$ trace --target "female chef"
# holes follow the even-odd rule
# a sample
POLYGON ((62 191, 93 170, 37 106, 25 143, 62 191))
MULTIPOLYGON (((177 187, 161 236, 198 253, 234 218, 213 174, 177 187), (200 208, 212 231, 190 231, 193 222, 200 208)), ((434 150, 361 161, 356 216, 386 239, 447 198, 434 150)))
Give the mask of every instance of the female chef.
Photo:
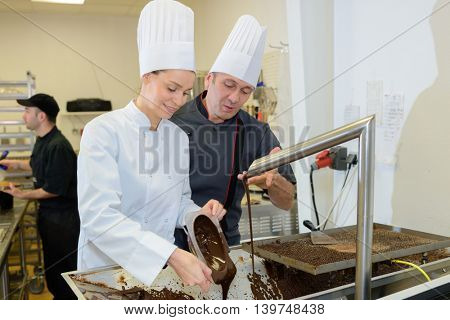
MULTIPOLYGON (((169 0, 154 0, 146 5, 141 13, 137 31, 141 85, 140 95, 125 107, 97 117, 86 125, 81 142, 78 163, 78 197, 81 226, 78 255, 78 270, 118 264, 146 285, 151 285, 158 274, 166 264, 170 265, 186 285, 199 285, 203 291, 207 291, 212 280, 210 269, 190 253, 179 249, 173 244, 175 227, 183 227, 186 213, 200 210, 191 199, 189 179, 189 143, 187 135, 168 119, 184 104, 195 80, 194 43, 194 15, 191 9, 175 1, 169 0)), ((223 218, 225 211, 219 202, 210 200, 202 209, 205 213, 223 218)))

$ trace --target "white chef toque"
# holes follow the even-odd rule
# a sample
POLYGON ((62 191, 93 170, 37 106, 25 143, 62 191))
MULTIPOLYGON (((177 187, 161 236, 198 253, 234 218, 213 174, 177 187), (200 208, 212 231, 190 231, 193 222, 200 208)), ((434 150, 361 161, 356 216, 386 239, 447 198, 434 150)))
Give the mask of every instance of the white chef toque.
POLYGON ((239 18, 229 36, 211 69, 210 72, 219 72, 228 74, 248 83, 252 86, 256 87, 260 72, 265 45, 267 31, 265 27, 261 27, 259 23, 253 16, 248 15, 244 15, 239 18))
POLYGON ((194 13, 190 8, 176 1, 170 0, 155 0, 148 3, 143 9, 140 15, 137 31, 137 39, 139 55, 140 76, 158 70, 177 69, 195 71, 194 34, 194 13))

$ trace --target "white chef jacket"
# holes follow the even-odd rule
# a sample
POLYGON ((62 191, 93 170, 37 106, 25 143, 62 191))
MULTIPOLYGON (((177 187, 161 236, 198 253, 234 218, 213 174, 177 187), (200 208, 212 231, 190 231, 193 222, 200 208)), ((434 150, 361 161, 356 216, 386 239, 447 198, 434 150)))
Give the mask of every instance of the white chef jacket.
POLYGON ((81 141, 78 163, 78 200, 81 223, 78 256, 78 269, 82 270, 118 264, 146 285, 150 285, 161 270, 176 247, 174 243, 174 227, 183 227, 185 214, 201 209, 191 200, 191 193, 189 181, 189 141, 187 136, 178 126, 167 120, 162 119, 156 131, 150 131, 150 120, 131 101, 126 107, 97 117, 86 125, 81 141))

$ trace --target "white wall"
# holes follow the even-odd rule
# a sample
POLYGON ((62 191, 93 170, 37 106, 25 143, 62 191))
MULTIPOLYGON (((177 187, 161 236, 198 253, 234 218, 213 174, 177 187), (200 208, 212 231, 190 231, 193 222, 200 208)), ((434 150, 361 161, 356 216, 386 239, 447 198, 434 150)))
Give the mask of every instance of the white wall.
MULTIPOLYGON (((66 101, 81 97, 86 98, 95 97, 104 98, 112 101, 114 108, 120 107, 127 103, 134 95, 133 91, 138 89, 139 83, 135 32, 137 23, 137 17, 80 16, 74 15, 38 14, 28 14, 28 20, 15 14, 5 13, 0 13, 0 28, 2 32, 2 37, 0 45, 0 80, 24 80, 26 70, 31 70, 36 76, 37 92, 44 92, 54 95, 60 105, 61 110, 65 110, 66 101)), ((79 142, 79 134, 72 134, 72 127, 80 129, 90 117, 73 117, 69 118, 59 115, 58 126, 77 149, 79 142)))
MULTIPOLYGON (((352 67, 335 81, 335 127, 345 124, 345 110, 348 105, 358 106, 360 118, 372 113, 369 95, 372 80, 380 83, 381 99, 376 107, 377 113, 374 221, 393 225, 445 235, 450 235, 450 200, 446 183, 450 178, 450 170, 441 165, 443 159, 450 159, 449 128, 445 121, 450 116, 448 83, 449 75, 448 61, 450 44, 448 34, 450 27, 450 7, 446 1, 407 1, 335 1, 335 71, 336 75, 352 67), (389 104, 390 97, 400 98, 398 104, 389 104), (431 13, 446 2, 447 6, 436 14, 431 13), (431 14, 431 19, 426 18, 431 14)), ((355 224, 356 220, 355 206, 356 183, 353 191, 342 211, 336 219, 339 225, 355 224)), ((335 179, 336 191, 340 190, 342 179, 335 179)))
MULTIPOLYGON (((292 118, 292 122, 296 129, 295 136, 296 143, 316 136, 332 129, 333 125, 333 83, 325 84, 333 78, 333 2, 324 0, 318 1, 307 1, 287 0, 287 13, 290 48, 289 54, 291 74, 292 108, 287 116, 292 118)), ((298 195, 299 221, 310 220, 316 225, 311 197, 309 178, 309 166, 314 157, 295 162, 295 167, 298 183, 297 187, 298 195)), ((325 213, 331 205, 333 194, 333 177, 330 170, 322 170, 314 173, 314 180, 316 200, 319 216, 323 220, 325 213)), ((301 226, 301 231, 308 231, 301 226)))
MULTIPOLYGON (((450 42, 448 30, 450 30, 450 5, 445 1, 395 1, 306 1, 288 0, 288 30, 291 49, 290 54, 293 102, 309 94, 328 80, 335 78, 332 83, 316 93, 294 108, 293 119, 298 129, 302 126, 311 125, 310 137, 349 122, 352 117, 360 118, 372 113, 367 81, 378 81, 382 82, 381 97, 378 107, 375 184, 375 221, 450 236, 450 199, 446 185, 450 178, 450 172, 443 163, 450 158, 450 130, 448 125, 450 93, 448 86, 450 74, 449 70, 450 42), (398 109, 389 107, 389 97, 402 97, 398 109), (442 7, 429 19, 425 16, 442 7), (401 112, 403 106, 403 116, 393 116, 395 112, 401 112), (402 34, 405 30, 414 25, 411 29, 402 34), (350 110, 357 111, 349 115, 350 110)), ((339 214, 333 217, 338 226, 356 224, 356 182, 350 194, 342 204, 339 214)), ((333 198, 327 171, 323 170, 316 180, 316 195, 319 199, 319 212, 324 213, 333 198)), ((300 190, 299 212, 300 218, 312 212, 303 212, 310 210, 309 190, 300 190)), ((334 179, 335 195, 340 190, 343 180, 343 173, 336 173, 334 179)), ((357 143, 348 143, 352 151, 357 151, 357 143)), ((302 180, 302 188, 310 188, 302 180)))
POLYGON ((197 63, 198 70, 209 70, 236 21, 241 15, 248 14, 253 15, 262 25, 267 26, 268 31, 266 47, 266 51, 270 51, 269 44, 278 45, 280 41, 287 42, 287 29, 286 20, 285 1, 279 0, 229 0, 225 1, 221 0, 199 0, 190 2, 195 13, 196 24, 195 28, 197 63))
POLYGON ((411 109, 403 127, 396 152, 397 162, 392 196, 393 224, 443 235, 450 236, 450 201, 448 183, 450 179, 450 170, 446 164, 450 157, 450 129, 448 122, 450 115, 450 92, 449 88, 450 80, 450 39, 449 35, 450 25, 450 7, 448 1, 437 1, 432 10, 436 10, 447 2, 446 8, 435 13, 429 20, 434 44, 435 54, 431 58, 436 59, 437 74, 432 83, 420 93, 412 104, 411 109))
MULTIPOLYGON (((307 122, 310 127, 307 137, 311 138, 333 129, 333 94, 334 84, 332 80, 334 72, 333 67, 333 28, 334 24, 333 9, 333 1, 325 0, 301 0, 304 59, 305 85, 306 97, 305 101, 307 122)), ((314 172, 314 181, 316 202, 319 215, 320 221, 324 220, 327 212, 332 204, 333 196, 333 171, 326 169, 314 172)), ((316 223, 315 217, 310 220, 316 223)))

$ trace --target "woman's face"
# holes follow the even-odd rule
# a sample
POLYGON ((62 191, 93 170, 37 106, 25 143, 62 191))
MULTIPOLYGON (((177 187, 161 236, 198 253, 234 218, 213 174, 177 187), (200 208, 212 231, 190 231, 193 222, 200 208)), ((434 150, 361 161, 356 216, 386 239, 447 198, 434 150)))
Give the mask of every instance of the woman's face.
POLYGON ((185 104, 194 84, 195 76, 195 72, 184 70, 165 70, 147 74, 143 76, 143 80, 141 93, 147 106, 159 117, 165 119, 169 119, 179 108, 185 104))

